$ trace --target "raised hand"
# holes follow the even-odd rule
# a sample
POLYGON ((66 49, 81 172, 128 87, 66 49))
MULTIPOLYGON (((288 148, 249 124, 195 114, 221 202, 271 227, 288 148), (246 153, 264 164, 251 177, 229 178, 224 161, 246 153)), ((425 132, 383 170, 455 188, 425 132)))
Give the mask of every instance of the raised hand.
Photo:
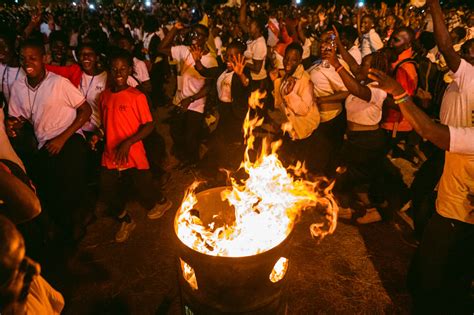
POLYGON ((369 71, 369 73, 368 77, 373 80, 377 82, 378 82, 378 88, 379 88, 385 91, 390 94, 395 95, 401 95, 404 91, 404 90, 400 84, 394 79, 383 72, 379 70, 371 68, 369 71))
POLYGON ((198 46, 197 45, 193 45, 191 46, 190 47, 190 51, 193 58, 195 62, 197 62, 201 60, 203 53, 202 49, 198 46))
POLYGON ((238 56, 233 56, 232 60, 231 61, 231 65, 234 72, 238 75, 242 75, 245 67, 245 57, 241 54, 236 55, 238 56))

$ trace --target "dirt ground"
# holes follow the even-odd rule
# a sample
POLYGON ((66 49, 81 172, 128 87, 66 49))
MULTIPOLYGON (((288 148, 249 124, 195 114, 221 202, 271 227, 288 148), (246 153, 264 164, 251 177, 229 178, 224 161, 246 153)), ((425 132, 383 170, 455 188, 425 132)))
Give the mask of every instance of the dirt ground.
MULTIPOLYGON (((137 227, 127 242, 120 244, 114 242, 114 236, 119 224, 109 218, 99 219, 89 226, 86 234, 77 251, 71 254, 65 263, 60 262, 43 266, 45 275, 66 297, 66 314, 180 314, 180 300, 176 251, 173 241, 173 219, 187 186, 193 182, 194 176, 173 170, 171 180, 165 193, 175 204, 161 219, 154 221, 147 219, 144 210, 133 202, 128 206, 137 222, 137 227)), ((409 243, 412 239, 410 227, 396 214, 391 221, 359 226, 346 221, 340 221, 334 234, 317 243, 309 234, 309 224, 320 217, 309 212, 304 214, 294 231, 288 276, 288 314, 408 314, 410 302, 405 283, 408 266, 414 249, 409 243)), ((396 161, 402 168, 407 181, 411 179, 414 169, 405 162, 396 161)), ((158 128, 170 146, 167 126, 160 123, 158 128)))

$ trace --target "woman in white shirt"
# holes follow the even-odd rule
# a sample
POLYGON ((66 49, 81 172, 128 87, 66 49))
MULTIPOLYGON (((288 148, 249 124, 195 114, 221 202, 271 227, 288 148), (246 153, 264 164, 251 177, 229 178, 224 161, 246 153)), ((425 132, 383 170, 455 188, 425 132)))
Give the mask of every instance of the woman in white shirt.
POLYGON ((267 46, 266 41, 263 35, 264 34, 266 21, 262 18, 254 18, 247 22, 246 0, 242 0, 240 10, 240 27, 250 35, 250 39, 247 43, 247 49, 244 54, 247 59, 246 67, 251 70, 252 80, 252 91, 257 89, 266 90, 267 85, 266 83, 267 73, 265 67, 265 60, 267 56, 267 46))
POLYGON ((386 92, 378 88, 377 83, 369 81, 368 76, 369 68, 377 69, 388 74, 390 70, 390 50, 386 49, 373 53, 364 57, 356 79, 340 64, 334 49, 330 52, 326 52, 323 57, 329 60, 331 65, 335 67, 346 87, 350 93, 345 102, 347 114, 347 139, 344 143, 341 154, 342 162, 348 169, 337 179, 335 191, 352 193, 356 201, 356 207, 366 209, 366 214, 356 220, 362 224, 380 221, 382 218, 376 209, 371 206, 368 195, 370 189, 372 192, 386 152, 386 138, 379 124, 382 117, 382 106, 387 96, 386 92))

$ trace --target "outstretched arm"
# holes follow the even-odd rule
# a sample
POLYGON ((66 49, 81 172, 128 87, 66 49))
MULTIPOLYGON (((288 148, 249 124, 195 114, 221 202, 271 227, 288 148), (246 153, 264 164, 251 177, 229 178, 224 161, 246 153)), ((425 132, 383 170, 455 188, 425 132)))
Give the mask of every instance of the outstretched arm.
MULTIPOLYGON (((399 104, 399 108, 404 116, 415 129, 420 136, 427 139, 440 148, 444 150, 450 150, 450 131, 448 126, 436 123, 414 103, 410 97, 406 96, 401 99, 405 100, 399 104)), ((398 82, 384 73, 378 70, 370 69, 369 77, 379 83, 379 88, 380 88, 391 94, 396 98, 404 94, 405 91, 398 82)))
POLYGON ((330 64, 336 69, 348 91, 352 94, 368 102, 371 100, 372 94, 368 87, 361 84, 347 71, 345 69, 340 63, 336 56, 335 49, 333 46, 332 51, 324 52, 322 58, 329 60, 330 64))
POLYGON ((438 0, 428 0, 427 4, 430 9, 431 14, 433 19, 434 31, 435 39, 438 46, 446 61, 448 66, 451 71, 456 72, 459 67, 461 62, 461 58, 459 54, 454 50, 452 41, 449 33, 444 21, 444 16, 440 5, 438 0))

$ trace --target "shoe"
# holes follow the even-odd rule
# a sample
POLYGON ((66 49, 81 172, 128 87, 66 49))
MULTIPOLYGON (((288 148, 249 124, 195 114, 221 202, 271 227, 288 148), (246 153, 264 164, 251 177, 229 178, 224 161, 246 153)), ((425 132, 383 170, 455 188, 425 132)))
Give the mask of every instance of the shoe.
POLYGON ((351 219, 354 212, 351 208, 346 208, 340 207, 338 213, 338 218, 341 219, 346 219, 350 220, 351 219))
POLYGON ((149 219, 158 219, 162 217, 165 213, 165 212, 171 208, 172 204, 171 200, 165 199, 166 200, 162 203, 158 203, 149 211, 147 215, 149 219))
POLYGON ((366 224, 378 222, 383 220, 380 214, 377 210, 376 208, 369 208, 371 209, 367 209, 366 214, 363 216, 356 219, 356 221, 360 224, 366 224))
POLYGON ((132 220, 130 223, 126 222, 125 221, 121 223, 121 226, 119 230, 116 234, 115 237, 115 241, 119 243, 124 242, 129 238, 131 233, 136 227, 136 223, 132 220))

